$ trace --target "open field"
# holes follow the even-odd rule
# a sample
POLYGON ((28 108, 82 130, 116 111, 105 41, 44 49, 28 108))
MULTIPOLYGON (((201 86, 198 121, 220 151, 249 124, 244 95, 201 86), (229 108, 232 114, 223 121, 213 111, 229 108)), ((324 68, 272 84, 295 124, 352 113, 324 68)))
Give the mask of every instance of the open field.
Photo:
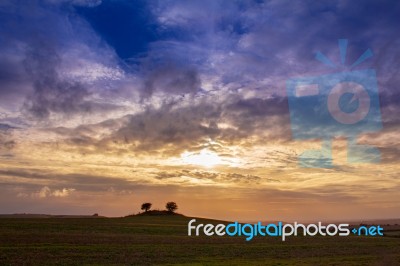
POLYGON ((0 265, 104 265, 108 264, 119 265, 181 264, 190 265, 400 265, 400 237, 358 237, 353 236, 345 237, 291 237, 284 243, 279 238, 263 237, 258 237, 247 243, 243 237, 187 237, 187 223, 190 218, 179 216, 137 216, 124 218, 0 218, 0 265))

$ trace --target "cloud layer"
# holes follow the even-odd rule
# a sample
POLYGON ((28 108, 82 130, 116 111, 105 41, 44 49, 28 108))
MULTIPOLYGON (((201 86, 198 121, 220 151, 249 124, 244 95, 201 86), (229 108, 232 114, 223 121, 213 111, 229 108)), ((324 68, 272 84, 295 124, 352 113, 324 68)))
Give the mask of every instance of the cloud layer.
MULTIPOLYGON (((54 206, 44 201, 49 198, 70 210, 90 211, 96 207, 97 195, 105 194, 111 201, 103 210, 113 214, 123 214, 123 208, 113 211, 119 199, 128 204, 130 196, 145 201, 145 194, 171 196, 187 201, 190 206, 198 205, 201 198, 217 199, 224 203, 213 208, 214 214, 229 205, 229 200, 248 198, 245 202, 270 201, 278 215, 280 207, 288 217, 296 213, 297 202, 313 205, 319 200, 329 203, 338 214, 351 215, 351 207, 340 213, 340 207, 347 201, 362 209, 359 213, 367 215, 380 201, 385 207, 384 216, 400 206, 393 199, 399 188, 398 171, 399 145, 399 76, 397 72, 400 53, 398 33, 400 4, 395 1, 365 1, 361 4, 343 1, 332 1, 328 3, 281 1, 134 1, 69 0, 65 1, 40 0, 27 3, 3 0, 0 4, 0 97, 0 182, 4 185, 2 191, 13 199, 6 203, 20 210, 54 210, 54 206), (319 140, 293 141, 286 86, 287 79, 363 69, 376 69, 383 128, 380 132, 360 134, 358 142, 377 146, 382 154, 381 170, 373 165, 349 165, 346 161, 346 143, 342 135, 334 141, 335 168, 330 169, 302 169, 298 167, 298 155, 305 150, 319 147, 319 140), (185 162, 185 154, 201 155, 205 150, 218 160, 211 169, 205 165, 185 162), (349 38, 346 62, 341 66, 337 39, 349 38), (373 52, 374 57, 354 68, 348 67, 369 47, 373 52), (339 66, 334 70, 314 59, 318 50, 339 66), (87 207, 77 207, 82 200, 88 200, 87 207), (225 190, 229 187, 235 192, 231 195, 225 190), (188 190, 194 198, 188 199, 188 190)), ((319 134, 328 136, 329 129, 321 127, 319 134)), ((212 216, 204 206, 203 214, 212 216)), ((256 204, 258 213, 264 207, 256 204)), ((242 210, 242 217, 249 213, 242 210)))

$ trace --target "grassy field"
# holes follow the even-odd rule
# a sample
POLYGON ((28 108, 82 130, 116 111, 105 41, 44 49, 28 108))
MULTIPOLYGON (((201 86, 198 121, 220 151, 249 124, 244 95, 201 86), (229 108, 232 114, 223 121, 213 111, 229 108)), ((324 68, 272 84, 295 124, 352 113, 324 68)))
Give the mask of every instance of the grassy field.
POLYGON ((124 218, 0 218, 0 265, 137 265, 171 264, 194 265, 400 265, 400 238, 395 235, 391 237, 302 237, 291 237, 284 243, 279 238, 259 237, 247 242, 241 237, 187 237, 187 223, 190 218, 179 216, 136 216, 124 218))

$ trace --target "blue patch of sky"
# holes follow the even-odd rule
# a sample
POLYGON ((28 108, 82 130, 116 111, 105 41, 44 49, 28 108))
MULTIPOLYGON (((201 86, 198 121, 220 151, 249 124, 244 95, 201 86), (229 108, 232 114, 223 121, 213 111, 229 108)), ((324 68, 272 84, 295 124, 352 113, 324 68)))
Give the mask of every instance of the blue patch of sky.
POLYGON ((138 56, 147 52, 150 43, 155 41, 160 38, 157 27, 158 27, 153 18, 149 9, 144 1, 105 1, 97 7, 76 7, 77 12, 87 20, 98 34, 111 46, 114 48, 118 56, 122 59, 127 59, 138 56))

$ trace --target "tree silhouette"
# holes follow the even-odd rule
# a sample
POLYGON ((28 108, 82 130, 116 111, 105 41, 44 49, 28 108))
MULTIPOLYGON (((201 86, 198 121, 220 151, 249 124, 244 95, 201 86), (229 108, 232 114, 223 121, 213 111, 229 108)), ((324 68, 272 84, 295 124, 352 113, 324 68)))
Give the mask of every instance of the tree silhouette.
POLYGON ((176 203, 174 202, 167 202, 166 204, 166 208, 169 212, 173 212, 178 209, 178 207, 176 203))
POLYGON ((152 205, 152 203, 143 203, 141 206, 141 210, 144 210, 145 212, 149 211, 152 205))

